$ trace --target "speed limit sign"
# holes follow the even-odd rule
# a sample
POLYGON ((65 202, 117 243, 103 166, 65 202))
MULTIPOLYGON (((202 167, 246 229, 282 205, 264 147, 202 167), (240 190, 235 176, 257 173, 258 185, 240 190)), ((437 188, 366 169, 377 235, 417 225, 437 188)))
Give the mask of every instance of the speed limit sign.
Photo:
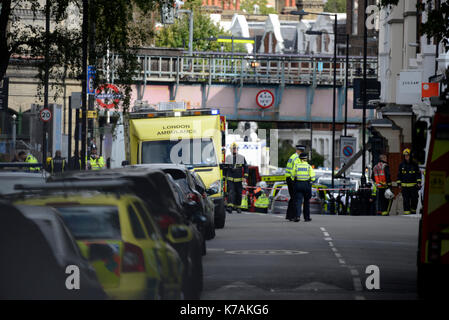
POLYGON ((43 122, 47 122, 51 120, 52 116, 52 115, 51 111, 47 108, 45 108, 40 111, 40 118, 43 122))

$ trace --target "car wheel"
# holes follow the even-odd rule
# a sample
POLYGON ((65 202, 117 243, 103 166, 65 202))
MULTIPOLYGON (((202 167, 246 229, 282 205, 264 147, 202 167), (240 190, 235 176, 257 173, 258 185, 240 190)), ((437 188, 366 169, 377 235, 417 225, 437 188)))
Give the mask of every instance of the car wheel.
POLYGON ((215 216, 214 214, 215 219, 214 224, 216 229, 220 229, 224 228, 226 219, 226 214, 225 210, 224 203, 220 203, 222 204, 216 208, 215 211, 215 216))

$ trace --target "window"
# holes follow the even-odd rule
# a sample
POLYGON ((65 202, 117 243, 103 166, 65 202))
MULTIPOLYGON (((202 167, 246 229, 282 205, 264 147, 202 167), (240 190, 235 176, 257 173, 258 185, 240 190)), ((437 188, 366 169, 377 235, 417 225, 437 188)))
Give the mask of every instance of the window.
POLYGON ((144 239, 146 238, 145 233, 143 229, 137 214, 134 209, 130 204, 128 207, 128 213, 133 233, 135 238, 138 239, 144 239))
POLYGON ((121 237, 120 220, 119 222, 118 208, 115 206, 97 206, 93 205, 89 206, 79 205, 77 206, 71 206, 57 207, 66 225, 73 235, 75 239, 120 239, 121 237))
POLYGON ((134 202, 134 204, 140 214, 140 218, 141 217, 149 236, 154 240, 158 240, 157 230, 155 226, 150 219, 148 211, 138 202, 134 202))
POLYGON ((170 163, 190 165, 197 167, 217 166, 215 150, 213 140, 210 138, 204 138, 202 139, 190 139, 174 140, 152 141, 146 141, 142 143, 142 163, 170 163))
POLYGON ((352 35, 357 35, 358 33, 358 9, 359 5, 358 4, 358 0, 353 0, 352 3, 352 35))

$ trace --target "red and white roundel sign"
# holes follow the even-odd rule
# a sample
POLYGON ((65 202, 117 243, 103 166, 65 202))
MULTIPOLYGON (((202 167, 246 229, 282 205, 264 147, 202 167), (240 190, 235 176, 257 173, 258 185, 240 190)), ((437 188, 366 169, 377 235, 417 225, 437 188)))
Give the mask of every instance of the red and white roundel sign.
POLYGON ((98 104, 102 107, 107 109, 111 109, 112 108, 119 103, 121 97, 122 97, 120 93, 119 94, 119 90, 115 85, 111 84, 104 84, 106 85, 101 85, 96 91, 95 97, 98 104))
POLYGON ((273 93, 271 91, 267 90, 262 90, 260 91, 259 91, 256 97, 256 102, 259 107, 263 109, 265 109, 271 107, 274 103, 275 98, 273 93))
POLYGON ((47 108, 45 108, 40 111, 40 118, 43 122, 47 122, 51 120, 52 116, 52 115, 51 111, 47 108))

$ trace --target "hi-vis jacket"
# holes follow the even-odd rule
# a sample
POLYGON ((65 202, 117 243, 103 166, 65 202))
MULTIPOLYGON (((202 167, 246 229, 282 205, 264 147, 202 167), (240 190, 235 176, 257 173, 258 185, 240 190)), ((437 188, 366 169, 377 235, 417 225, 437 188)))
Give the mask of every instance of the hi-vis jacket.
POLYGON ((312 167, 305 161, 303 161, 298 158, 294 163, 294 166, 292 172, 291 177, 297 181, 309 181, 314 182, 315 180, 315 173, 312 167))
POLYGON ((225 168, 223 173, 226 177, 228 181, 239 182, 243 181, 243 177, 248 178, 248 166, 245 157, 237 153, 236 155, 231 154, 226 157, 225 163, 229 166, 225 168))
POLYGON ((294 165, 294 164, 296 160, 301 161, 303 161, 299 159, 299 155, 295 152, 296 153, 292 154, 287 163, 285 173, 286 178, 295 178, 293 177, 292 176, 292 172, 294 165))
MULTIPOLYGON (((38 160, 32 155, 30 154, 26 157, 25 162, 28 163, 38 163, 38 160)), ((32 171, 40 171, 40 168, 38 167, 30 167, 29 170, 32 171)))
POLYGON ((382 161, 378 161, 380 162, 374 166, 373 170, 372 177, 376 184, 377 188, 385 188, 390 186, 391 185, 391 181, 389 167, 387 163, 382 161))
POLYGON ((412 187, 416 186, 417 183, 421 183, 421 174, 419 168, 417 164, 411 161, 410 162, 404 161, 399 165, 397 183, 401 185, 401 187, 412 187))

